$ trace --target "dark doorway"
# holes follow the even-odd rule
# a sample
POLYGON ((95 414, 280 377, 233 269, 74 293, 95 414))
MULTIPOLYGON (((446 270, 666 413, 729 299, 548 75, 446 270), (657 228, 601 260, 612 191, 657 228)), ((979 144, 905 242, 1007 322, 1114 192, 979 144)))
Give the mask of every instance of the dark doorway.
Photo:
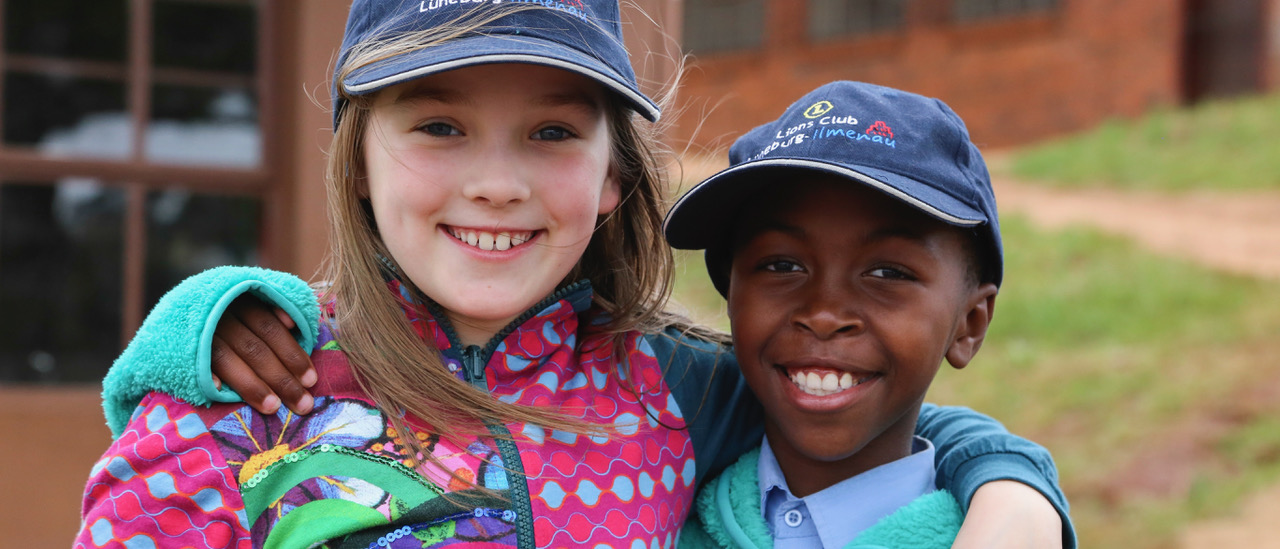
POLYGON ((1188 104, 1207 99, 1243 95, 1259 91, 1262 81, 1265 8, 1263 0, 1186 0, 1187 20, 1183 60, 1183 98, 1188 104))

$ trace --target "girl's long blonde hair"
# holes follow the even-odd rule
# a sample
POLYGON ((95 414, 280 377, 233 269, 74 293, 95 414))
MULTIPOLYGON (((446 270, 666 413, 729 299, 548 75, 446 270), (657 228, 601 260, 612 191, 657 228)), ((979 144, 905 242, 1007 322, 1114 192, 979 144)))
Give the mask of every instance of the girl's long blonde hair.
MULTIPOLYGON (((458 441, 465 436, 488 436, 487 423, 523 422, 580 433, 600 428, 557 410, 501 402, 457 379, 445 366, 433 342, 419 337, 404 315, 396 296, 386 288, 385 277, 395 273, 382 259, 391 257, 381 239, 368 201, 363 194, 365 132, 370 119, 372 96, 349 95, 336 86, 343 103, 331 145, 326 177, 331 247, 320 277, 328 283, 324 299, 334 301, 337 328, 335 334, 359 382, 392 423, 407 459, 415 464, 424 459, 439 463, 406 428, 405 416, 416 417, 444 437, 458 441)), ((687 327, 686 322, 662 310, 669 295, 673 258, 661 235, 666 183, 659 155, 665 153, 658 139, 660 127, 644 122, 611 92, 607 112, 611 141, 611 160, 621 185, 621 205, 600 221, 589 245, 565 281, 589 279, 594 290, 594 318, 581 323, 604 338, 582 338, 611 343, 618 365, 625 365, 622 334, 635 331, 653 332, 675 324, 687 327)), ((443 29, 410 32, 358 46, 346 57, 336 76, 337 80, 370 63, 482 31, 484 26, 510 11, 496 9, 443 29)), ((411 281, 400 277, 400 282, 417 296, 424 297, 411 281)), ((674 81, 660 97, 660 103, 668 102, 674 81)))

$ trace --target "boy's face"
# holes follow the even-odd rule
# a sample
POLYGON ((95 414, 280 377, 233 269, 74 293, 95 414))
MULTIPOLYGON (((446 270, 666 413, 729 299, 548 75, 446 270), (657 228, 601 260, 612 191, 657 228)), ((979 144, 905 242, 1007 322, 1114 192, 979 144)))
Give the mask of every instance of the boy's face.
POLYGON ((964 234, 874 190, 834 176, 802 174, 805 183, 777 185, 745 205, 736 229, 727 308, 739 363, 746 380, 767 409, 766 432, 793 493, 802 496, 869 469, 908 455, 919 406, 943 358, 958 368, 965 366, 981 344, 993 310, 996 285, 975 283, 969 274, 970 257, 964 234))

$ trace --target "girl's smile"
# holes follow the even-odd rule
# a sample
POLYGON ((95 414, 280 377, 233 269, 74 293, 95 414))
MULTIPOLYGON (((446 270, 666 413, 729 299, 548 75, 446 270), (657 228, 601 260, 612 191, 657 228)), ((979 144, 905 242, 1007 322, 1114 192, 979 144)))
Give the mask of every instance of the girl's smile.
POLYGON ((619 204, 619 186, 611 166, 611 148, 603 88, 586 78, 561 69, 525 64, 496 64, 463 68, 423 78, 383 90, 374 98, 372 115, 364 141, 367 192, 381 238, 407 278, 445 309, 463 343, 481 344, 523 312, 554 291, 579 260, 600 218, 619 204))

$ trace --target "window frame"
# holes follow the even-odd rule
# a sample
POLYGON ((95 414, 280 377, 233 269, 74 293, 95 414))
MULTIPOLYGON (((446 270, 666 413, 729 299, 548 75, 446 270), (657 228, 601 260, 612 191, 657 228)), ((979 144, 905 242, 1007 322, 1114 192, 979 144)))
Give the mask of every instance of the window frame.
MULTIPOLYGON (((816 7, 817 3, 825 0, 806 0, 808 13, 806 14, 805 29, 805 34, 809 42, 815 44, 848 40, 904 32, 908 26, 908 13, 911 0, 898 0, 899 10, 897 20, 889 24, 880 24, 863 29, 856 29, 845 27, 836 32, 826 33, 820 33, 815 29, 816 7)), ((833 0, 848 4, 849 0, 833 0)), ((846 22, 849 17, 845 17, 846 22)))
MULTIPOLYGON (((261 216, 258 233, 260 256, 265 263, 281 254, 271 246, 280 240, 269 235, 278 225, 270 220, 271 213, 280 211, 279 176, 284 166, 279 150, 285 137, 280 119, 280 92, 272 85, 279 76, 278 58, 282 49, 274 31, 280 28, 280 3, 269 0, 116 0, 126 3, 128 32, 124 64, 23 54, 9 54, 4 48, 4 26, 0 24, 0 105, 4 105, 4 76, 16 66, 22 72, 99 78, 124 82, 127 113, 132 121, 131 157, 121 160, 56 157, 25 147, 0 143, 0 187, 10 183, 45 185, 56 185, 62 177, 89 177, 125 193, 120 347, 131 338, 144 318, 147 255, 146 214, 147 195, 150 191, 181 188, 192 192, 250 197, 259 200, 261 216), (147 160, 145 142, 152 109, 152 88, 158 84, 221 86, 231 83, 253 90, 256 95, 260 144, 260 163, 254 168, 237 168, 163 163, 147 160), (256 33, 255 69, 252 76, 211 70, 153 67, 153 15, 156 2, 177 2, 251 6, 255 9, 256 33)), ((4 13, 6 3, 15 0, 0 0, 0 13, 4 13)), ((0 128, 4 128, 4 111, 0 108, 0 128)))

